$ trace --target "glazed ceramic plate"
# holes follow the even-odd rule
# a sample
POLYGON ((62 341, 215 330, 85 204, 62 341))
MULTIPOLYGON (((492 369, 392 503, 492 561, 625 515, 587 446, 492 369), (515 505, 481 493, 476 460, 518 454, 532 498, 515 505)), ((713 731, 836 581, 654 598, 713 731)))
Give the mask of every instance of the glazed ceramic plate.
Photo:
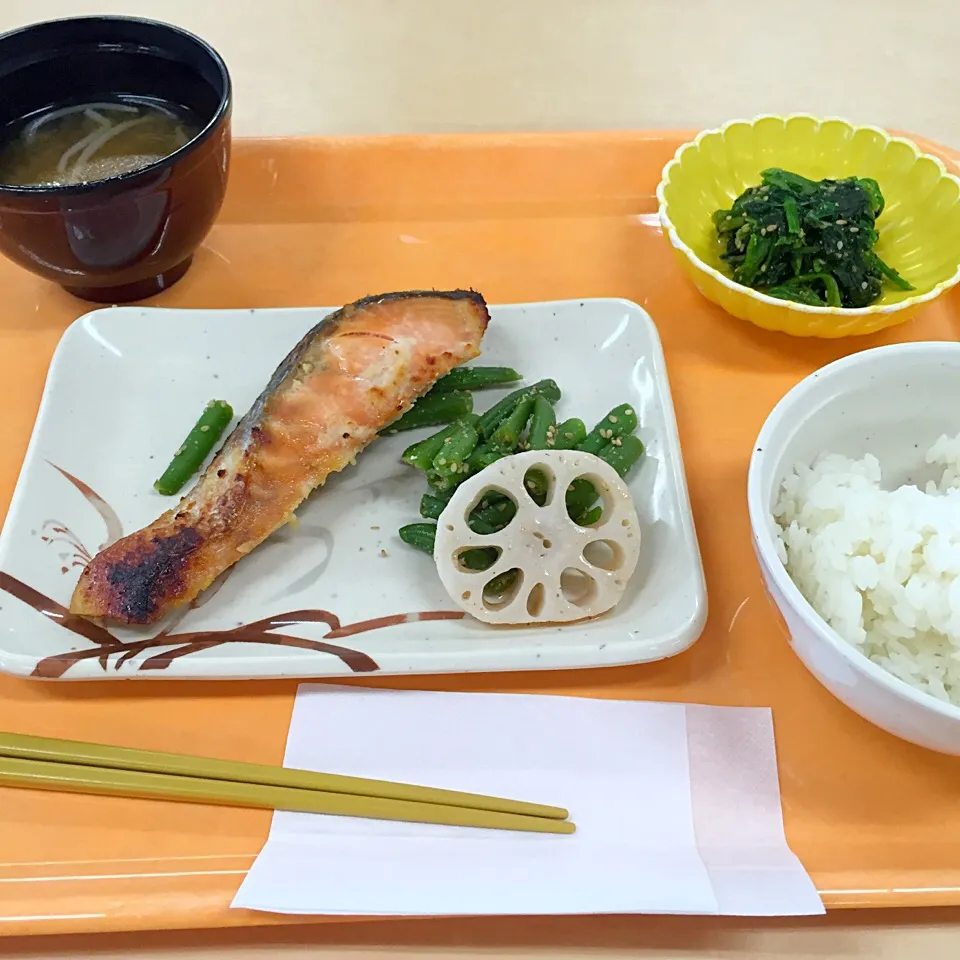
MULTIPOLYGON (((495 307, 480 362, 515 366, 528 381, 553 376, 564 392, 557 415, 594 422, 617 403, 631 402, 637 409, 647 453, 628 478, 642 523, 643 555, 625 597, 615 609, 597 620, 560 627, 492 628, 463 615, 445 594, 431 559, 400 542, 396 530, 417 518, 423 477, 399 461, 404 447, 429 431, 381 438, 300 508, 298 527, 286 526, 236 566, 186 611, 150 629, 102 628, 65 611, 82 566, 101 546, 150 522, 176 501, 155 494, 152 484, 205 404, 213 397, 229 401, 238 413, 246 410, 293 344, 329 310, 301 309, 211 311, 115 308, 90 312, 68 327, 53 358, 38 418, 0 543, 0 670, 45 679, 309 677, 577 668, 651 661, 677 654, 696 641, 706 620, 706 593, 662 351, 653 321, 639 306, 621 300, 589 300, 495 307)), ((476 393, 478 411, 498 400, 502 391, 476 393)))

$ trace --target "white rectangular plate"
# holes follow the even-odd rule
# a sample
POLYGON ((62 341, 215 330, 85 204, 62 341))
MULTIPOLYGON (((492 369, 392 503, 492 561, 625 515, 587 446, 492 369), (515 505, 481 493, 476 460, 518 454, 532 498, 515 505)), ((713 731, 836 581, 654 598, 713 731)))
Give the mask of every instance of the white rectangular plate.
MULTIPOLYGON (((45 679, 334 677, 364 673, 411 674, 576 668, 644 662, 679 654, 697 639, 706 619, 706 593, 661 345, 652 319, 633 302, 605 299, 493 307, 479 363, 513 365, 530 381, 551 376, 563 390, 558 417, 578 416, 591 425, 619 402, 634 404, 647 453, 629 477, 642 528, 642 556, 625 598, 613 611, 597 619, 561 627, 492 628, 463 615, 442 588, 431 559, 400 542, 396 530, 417 519, 424 478, 399 460, 404 447, 430 431, 379 438, 352 467, 332 478, 298 512, 300 525, 282 529, 240 563, 193 608, 150 630, 100 627, 66 613, 73 587, 87 558, 105 543, 151 522, 174 502, 155 493, 152 484, 205 404, 212 398, 228 400, 239 414, 247 409, 291 347, 330 310, 320 308, 210 311, 127 307, 98 310, 79 318, 64 334, 53 359, 35 429, 0 541, 0 671, 45 679)), ((497 401, 502 390, 476 393, 478 411, 497 401)))

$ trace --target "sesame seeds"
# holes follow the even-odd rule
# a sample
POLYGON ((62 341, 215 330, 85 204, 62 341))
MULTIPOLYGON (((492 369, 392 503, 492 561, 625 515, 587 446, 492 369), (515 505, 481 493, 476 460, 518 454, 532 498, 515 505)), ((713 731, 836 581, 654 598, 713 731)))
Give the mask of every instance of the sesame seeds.
POLYGON ((862 281, 860 287, 861 285, 861 289, 866 290, 868 286, 868 285, 867 281, 862 281))
POLYGON ((838 241, 836 246, 838 251, 843 249, 843 243, 842 241, 838 241))

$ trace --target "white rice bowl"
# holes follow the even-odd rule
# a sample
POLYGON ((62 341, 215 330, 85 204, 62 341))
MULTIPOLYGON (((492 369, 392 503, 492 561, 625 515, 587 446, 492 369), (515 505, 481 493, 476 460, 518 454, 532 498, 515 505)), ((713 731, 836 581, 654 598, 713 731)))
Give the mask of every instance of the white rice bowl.
POLYGON ((926 463, 941 468, 939 480, 928 482, 923 490, 912 484, 884 490, 880 463, 872 454, 856 461, 834 454, 822 455, 811 465, 799 465, 785 477, 774 499, 773 515, 778 553, 795 584, 821 617, 845 640, 875 663, 912 686, 940 700, 960 706, 960 437, 941 437, 926 453, 926 463))

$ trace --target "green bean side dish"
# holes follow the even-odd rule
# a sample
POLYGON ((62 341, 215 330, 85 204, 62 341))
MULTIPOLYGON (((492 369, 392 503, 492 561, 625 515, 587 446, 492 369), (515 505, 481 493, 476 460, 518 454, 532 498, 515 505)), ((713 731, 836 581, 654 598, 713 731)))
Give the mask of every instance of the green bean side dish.
POLYGON ((761 185, 749 187, 735 201, 731 208, 716 211, 712 217, 723 251, 719 256, 731 270, 734 281, 776 298, 819 307, 863 308, 877 301, 885 281, 900 290, 914 290, 910 283, 879 257, 873 249, 879 237, 875 224, 886 204, 877 181, 869 178, 826 179, 817 182, 778 168, 763 170, 761 185))
MULTIPOLYGON (((611 465, 623 478, 644 454, 644 444, 634 433, 638 425, 636 412, 630 404, 617 405, 589 433, 582 420, 573 417, 558 424, 554 407, 562 395, 555 381, 546 379, 514 391, 480 415, 469 412, 435 434, 408 447, 402 455, 403 462, 423 472, 430 488, 421 499, 420 512, 425 521, 408 524, 398 530, 402 541, 432 556, 439 518, 460 482, 495 462, 520 450, 573 449, 596 455, 611 465)), ((475 533, 489 535, 504 529, 517 513, 514 500, 500 493, 488 493, 468 516, 468 524, 475 533)), ((566 512, 577 525, 586 526, 600 521, 603 507, 598 492, 587 479, 576 479, 565 492, 566 512)), ((470 569, 481 571, 495 563, 497 552, 494 548, 477 548, 463 552, 459 560, 470 569)), ((523 482, 533 502, 543 505, 547 495, 546 478, 531 469, 523 482)), ((487 584, 485 591, 492 595, 505 593, 510 587, 511 570, 487 584)))

